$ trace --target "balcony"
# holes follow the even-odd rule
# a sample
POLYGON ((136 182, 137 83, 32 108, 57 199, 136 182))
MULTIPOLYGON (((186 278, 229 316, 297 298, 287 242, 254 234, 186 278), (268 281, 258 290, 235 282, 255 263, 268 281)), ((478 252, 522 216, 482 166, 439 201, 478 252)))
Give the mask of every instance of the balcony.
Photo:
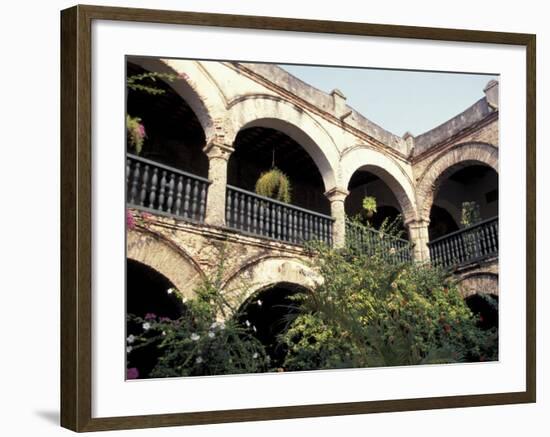
MULTIPOLYGON (((321 241, 329 245, 333 245, 333 224, 335 220, 330 216, 271 199, 227 184, 225 204, 225 226, 240 233, 298 245, 302 245, 311 240, 321 241)), ((208 188, 211 182, 205 178, 131 154, 127 154, 126 190, 128 206, 150 212, 196 223, 205 223, 208 188)), ((498 256, 498 216, 444 236, 427 243, 432 263, 445 268, 452 268, 498 256)), ((397 262, 409 262, 413 259, 411 242, 403 239, 384 235, 378 231, 346 222, 346 245, 365 254, 381 253, 397 262)))
POLYGON ((334 220, 332 217, 268 198, 233 186, 228 185, 226 196, 226 224, 229 228, 238 230, 244 233, 273 239, 295 244, 303 244, 308 241, 313 240, 321 241, 329 245, 332 245, 332 225, 334 220))
POLYGON ((364 227, 348 221, 346 224, 346 245, 351 248, 367 255, 372 255, 378 253, 388 260, 399 262, 408 262, 412 261, 412 245, 409 241, 395 237, 386 235, 374 229, 368 229, 364 227))
POLYGON ((428 243, 430 258, 433 263, 444 268, 452 268, 484 260, 489 258, 498 256, 498 216, 460 230, 436 239, 428 243))
POLYGON ((127 154, 126 169, 127 204, 132 207, 136 207, 143 210, 170 216, 181 219, 197 222, 204 222, 207 194, 207 188, 210 183, 210 180, 131 154, 127 154))

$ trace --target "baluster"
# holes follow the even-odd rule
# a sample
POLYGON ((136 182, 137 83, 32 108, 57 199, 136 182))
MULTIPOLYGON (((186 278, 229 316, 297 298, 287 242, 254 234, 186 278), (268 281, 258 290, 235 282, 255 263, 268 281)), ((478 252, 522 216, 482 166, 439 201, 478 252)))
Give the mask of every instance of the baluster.
POLYGON ((286 241, 288 241, 288 210, 284 207, 281 206, 281 240, 286 241))
POLYGON ((246 230, 251 233, 252 223, 252 206, 251 204, 252 200, 250 195, 247 195, 246 210, 246 230))
POLYGON ((205 216, 206 205, 207 193, 207 184, 204 182, 200 182, 200 190, 199 211, 199 221, 203 223, 205 216))
POLYGON ((305 214, 304 221, 304 241, 306 241, 306 242, 311 240, 310 235, 311 218, 310 214, 305 214))
POLYGON ((170 179, 168 183, 168 187, 167 206, 167 212, 172 213, 172 208, 174 201, 174 196, 175 178, 175 174, 172 173, 170 176, 170 179))
POLYGON ((252 232, 256 234, 262 234, 257 230, 259 229, 258 222, 258 200, 255 196, 253 199, 252 212, 252 232))
POLYGON ((282 222, 281 224, 282 217, 282 213, 280 205, 276 205, 276 237, 277 239, 281 239, 282 233, 282 222))
POLYGON ((241 230, 245 230, 245 221, 246 199, 247 196, 243 193, 240 193, 240 207, 239 220, 240 228, 241 230))
POLYGON ((198 199, 199 193, 199 183, 198 179, 193 181, 193 186, 191 198, 191 218, 194 220, 198 220, 198 215, 199 197, 198 199))
POLYGON ((258 221, 258 234, 262 236, 264 235, 264 221, 265 217, 264 208, 264 201, 259 199, 258 204, 258 216, 259 214, 258 221))
POLYGON ((144 204, 146 197, 148 185, 149 169, 149 165, 145 164, 143 170, 142 181, 140 193, 139 198, 139 204, 140 206, 144 206, 144 204))
POLYGON ((187 177, 186 176, 185 183, 184 201, 183 212, 184 218, 189 218, 190 216, 190 210, 191 188, 191 179, 187 177))
POLYGON ((165 194, 166 184, 166 171, 162 169, 161 181, 160 179, 159 201, 158 208, 160 211, 164 211, 165 194))
POLYGON ((494 221, 496 222, 491 223, 489 227, 489 229, 490 237, 493 249, 493 253, 494 253, 498 252, 498 221, 494 221))
POLYGON ((158 167, 154 167, 153 170, 151 180, 150 192, 149 197, 149 208, 154 209, 155 209, 155 203, 157 196, 158 171, 158 167))
POLYGON ((226 223, 228 227, 232 227, 232 192, 230 189, 226 189, 226 223))
POLYGON ((178 177, 178 181, 176 187, 176 193, 175 210, 175 214, 180 217, 181 211, 182 200, 183 190, 183 178, 180 174, 178 177))
POLYGON ((487 240, 486 242, 487 234, 486 232, 487 230, 485 225, 479 228, 479 240, 480 254, 481 256, 485 256, 490 252, 487 247, 487 240))
POLYGON ((137 194, 138 187, 138 183, 140 176, 140 163, 136 161, 133 173, 133 177, 131 186, 129 202, 131 204, 135 204, 135 202, 137 194))
POLYGON ((129 159, 127 159, 126 164, 126 195, 127 203, 130 196, 130 191, 131 187, 130 186, 131 166, 131 160, 129 159))
POLYGON ((238 228, 238 221, 239 201, 239 193, 237 192, 233 192, 234 199, 233 212, 233 226, 234 228, 238 228))
POLYGON ((304 239, 303 230, 303 222, 304 216, 303 212, 299 211, 298 211, 297 215, 296 234, 296 239, 299 244, 303 244, 304 239))

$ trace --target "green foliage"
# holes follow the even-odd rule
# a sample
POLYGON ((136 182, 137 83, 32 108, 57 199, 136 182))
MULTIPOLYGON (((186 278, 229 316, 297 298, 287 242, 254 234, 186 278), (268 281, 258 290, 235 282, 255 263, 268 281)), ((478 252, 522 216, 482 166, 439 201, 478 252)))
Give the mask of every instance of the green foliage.
POLYGON ((128 76, 126 81, 127 87, 129 90, 146 92, 147 94, 156 95, 161 95, 167 92, 163 89, 152 85, 159 79, 170 82, 172 82, 183 77, 170 73, 148 72, 141 74, 128 76))
POLYGON ((262 173, 256 183, 255 190, 256 194, 278 200, 289 204, 291 200, 291 185, 289 179, 283 172, 276 168, 272 168, 271 170, 262 173))
POLYGON ((298 297, 303 312, 280 339, 289 349, 284 365, 285 370, 297 370, 427 364, 493 360, 498 357, 496 330, 483 331, 476 326, 477 320, 466 305, 455 283, 447 278, 443 272, 430 266, 396 261, 387 256, 388 246, 379 245, 373 248, 369 255, 349 248, 336 250, 318 244, 310 248, 313 259, 312 263, 324 279, 311 293, 303 294, 298 297))
POLYGON ((127 138, 130 145, 135 150, 138 155, 140 154, 146 137, 145 129, 139 117, 133 117, 127 114, 126 119, 127 138))
POLYGON ((368 213, 376 213, 377 211, 377 201, 375 197, 373 196, 367 196, 363 198, 362 205, 363 209, 368 213))
MULTIPOLYGON (((138 335, 132 335, 127 339, 128 367, 132 369, 132 352, 136 349, 153 346, 157 347, 159 358, 149 377, 170 377, 231 374, 265 372, 269 363, 263 345, 253 336, 253 327, 243 326, 237 322, 241 313, 229 302, 231 293, 226 290, 223 294, 221 288, 224 266, 223 257, 213 278, 205 277, 195 292, 197 297, 186 302, 187 309, 184 315, 176 320, 157 317, 153 314, 148 314, 143 318, 132 315, 128 315, 128 320, 142 327, 142 332, 138 335)), ((178 290, 171 289, 180 299, 185 300, 178 290)), ((245 292, 247 287, 239 287, 238 293, 245 292)))
POLYGON ((462 226, 470 226, 480 221, 481 220, 480 213, 480 208, 478 203, 474 201, 468 202, 462 202, 461 221, 462 226))

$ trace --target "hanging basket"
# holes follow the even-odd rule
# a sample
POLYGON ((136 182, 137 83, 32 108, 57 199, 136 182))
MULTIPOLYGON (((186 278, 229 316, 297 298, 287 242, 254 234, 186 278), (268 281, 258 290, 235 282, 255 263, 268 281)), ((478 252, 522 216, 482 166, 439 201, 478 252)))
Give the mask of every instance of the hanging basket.
POLYGON ((277 168, 273 168, 266 172, 262 173, 256 183, 255 190, 256 194, 274 199, 286 203, 290 203, 291 199, 291 187, 290 182, 287 176, 277 168))

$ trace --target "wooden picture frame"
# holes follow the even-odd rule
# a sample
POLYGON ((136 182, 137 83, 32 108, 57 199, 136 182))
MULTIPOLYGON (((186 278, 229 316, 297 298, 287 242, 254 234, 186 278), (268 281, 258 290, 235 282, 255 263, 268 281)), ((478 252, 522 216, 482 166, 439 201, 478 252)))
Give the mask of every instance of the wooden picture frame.
POLYGON ((168 426, 358 414, 536 402, 536 296, 535 279, 536 251, 535 144, 536 132, 535 71, 536 35, 451 29, 247 16, 88 6, 76 6, 61 12, 61 320, 61 425, 77 432, 168 426), (526 48, 526 162, 526 230, 526 358, 525 391, 517 392, 357 402, 209 411, 116 417, 92 417, 92 270, 92 182, 92 82, 92 24, 93 20, 158 23, 281 31, 289 31, 353 35, 363 37, 385 37, 522 46, 526 48))

